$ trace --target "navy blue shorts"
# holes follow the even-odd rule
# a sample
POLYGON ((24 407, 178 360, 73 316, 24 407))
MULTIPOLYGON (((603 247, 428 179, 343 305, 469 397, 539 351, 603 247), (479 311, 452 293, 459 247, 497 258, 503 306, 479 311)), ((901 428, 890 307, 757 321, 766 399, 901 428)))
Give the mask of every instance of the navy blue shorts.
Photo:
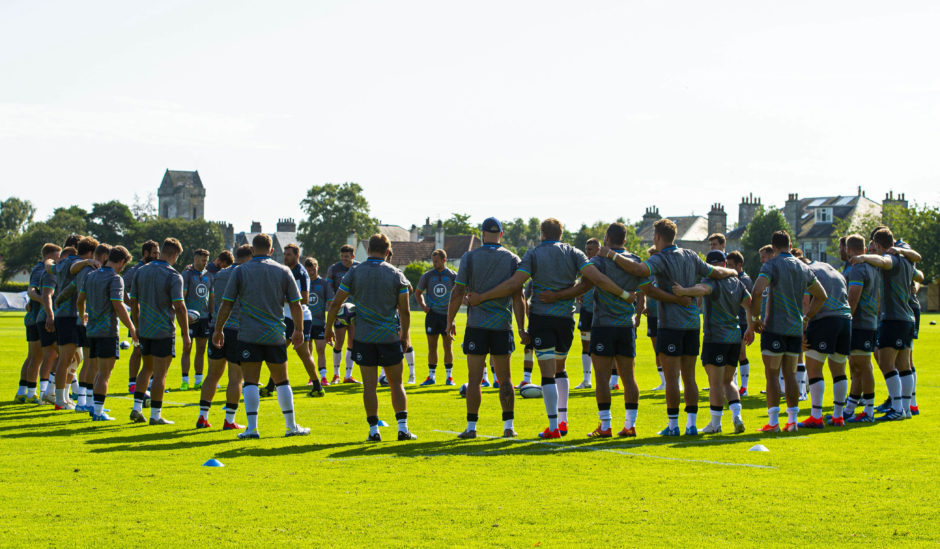
POLYGON ((47 331, 45 327, 45 322, 42 322, 35 325, 39 333, 40 341, 42 347, 45 347, 58 344, 57 343, 56 331, 51 332, 47 331))
POLYGON ((462 347, 464 354, 471 355, 489 355, 499 356, 511 354, 515 347, 513 334, 511 330, 490 330, 481 328, 467 327, 465 331, 462 347))
POLYGON ((239 358, 239 364, 249 363, 286 364, 287 360, 286 344, 274 345, 265 345, 239 341, 237 344, 237 354, 239 358))
POLYGON ((325 325, 315 325, 311 324, 309 332, 309 340, 325 340, 325 325))
POLYGON ((761 339, 760 343, 762 352, 778 353, 783 354, 798 355, 802 350, 802 338, 799 336, 788 336, 764 331, 761 335, 761 339))
POLYGON ((592 330, 593 316, 593 311, 586 311, 582 309, 579 315, 579 320, 577 326, 578 330, 582 332, 589 332, 592 330))
POLYGON ((879 327, 877 346, 880 348, 893 348, 897 350, 907 349, 912 347, 912 343, 914 331, 914 322, 901 320, 883 320, 879 327))
MULTIPOLYGON (((285 326, 285 339, 290 342, 291 340, 294 329, 294 323, 292 318, 286 317, 284 318, 285 326)), ((312 320, 303 320, 303 327, 302 331, 304 336, 304 341, 309 341, 311 338, 310 333, 310 329, 312 325, 312 320)))
POLYGON ((528 331, 536 351, 544 349, 554 349, 555 355, 567 355, 573 342, 574 322, 573 318, 538 315, 532 314, 530 319, 528 331))
POLYGON ((646 316, 647 330, 647 337, 654 338, 652 337, 657 337, 658 327, 658 317, 652 317, 646 316))
POLYGON ((210 326, 210 318, 201 318, 196 321, 189 324, 189 331, 190 337, 194 339, 199 338, 210 338, 213 329, 210 326))
POLYGON ((851 338, 852 334, 851 319, 842 317, 826 317, 812 320, 808 325, 806 331, 806 336, 810 349, 823 354, 834 354, 849 355, 851 348, 851 338))
POLYGON ((683 330, 659 328, 657 332, 657 353, 661 353, 671 357, 682 356, 698 356, 700 347, 699 342, 699 330, 683 330))
POLYGON ((425 330, 427 335, 447 335, 448 326, 447 325, 447 315, 436 312, 432 310, 427 313, 425 319, 425 330))
POLYGON ((34 324, 30 324, 25 326, 26 330, 26 338, 27 342, 40 341, 40 334, 38 325, 34 324))
POLYGON ((119 339, 116 335, 111 337, 89 337, 89 349, 90 347, 89 358, 95 358, 105 359, 112 358, 119 359, 119 339))
POLYGON ((56 334, 56 343, 60 346, 72 344, 80 347, 82 343, 79 332, 79 328, 75 317, 58 317, 54 319, 56 334))
POLYGON ((634 327, 630 326, 596 326, 591 329, 590 353, 594 355, 606 357, 621 356, 635 358, 636 354, 635 335, 634 327))
POLYGON ((240 358, 238 352, 238 343, 237 339, 238 331, 230 328, 223 328, 224 342, 222 348, 216 347, 210 339, 208 346, 208 358, 211 360, 225 360, 231 364, 239 364, 240 358))
POLYGON ((388 343, 368 343, 357 341, 353 342, 352 356, 356 364, 362 367, 387 367, 399 365, 404 358, 400 342, 388 343))
POLYGON ((152 339, 144 338, 139 338, 141 353, 142 356, 152 356, 158 358, 175 357, 175 337, 152 339))
POLYGON ((872 353, 876 346, 877 335, 875 330, 853 329, 851 337, 851 351, 861 351, 867 353, 872 353))
POLYGON ((703 365, 711 365, 720 367, 724 366, 737 367, 741 348, 741 342, 730 343, 704 342, 702 345, 702 352, 701 359, 703 365))

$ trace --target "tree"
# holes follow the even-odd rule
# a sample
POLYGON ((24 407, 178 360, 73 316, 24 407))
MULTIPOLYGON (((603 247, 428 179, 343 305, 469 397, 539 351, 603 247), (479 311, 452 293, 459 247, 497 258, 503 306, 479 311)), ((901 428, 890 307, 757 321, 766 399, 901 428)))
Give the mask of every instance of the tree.
POLYGON ((350 231, 354 231, 358 236, 367 238, 378 231, 378 221, 369 215, 369 205, 363 193, 362 187, 356 183, 348 182, 341 184, 328 183, 313 186, 301 202, 301 206, 308 218, 299 223, 298 239, 305 252, 317 258, 321 264, 327 265, 339 259, 339 248, 346 243, 350 231))
POLYGON ((426 271, 430 270, 433 266, 432 262, 418 260, 406 265, 403 271, 407 280, 411 283, 413 288, 417 288, 417 285, 420 278, 426 271))
POLYGON ((127 236, 125 241, 132 244, 128 247, 135 260, 138 259, 143 242, 153 240, 162 245, 164 238, 173 237, 178 239, 183 247, 183 252, 175 265, 178 269, 192 262, 192 253, 195 249, 204 248, 210 252, 210 256, 214 256, 225 248, 224 238, 221 229, 218 224, 204 220, 187 220, 179 218, 158 218, 147 222, 135 224, 132 230, 127 236))
POLYGON ((451 217, 443 222, 443 227, 445 231, 445 234, 454 235, 469 235, 477 233, 477 228, 469 223, 470 215, 468 214, 463 214, 454 212, 451 217))
POLYGON ((35 208, 31 202, 27 200, 23 200, 16 197, 10 197, 0 203, 0 238, 5 240, 20 234, 27 228, 32 221, 35 214, 35 208))
POLYGON ((781 212, 772 206, 769 210, 759 209, 754 218, 745 230, 741 240, 742 254, 745 260, 744 268, 754 280, 759 273, 760 265, 759 248, 770 243, 772 234, 778 230, 782 230, 790 233, 791 229, 781 212))
POLYGON ((64 230, 71 234, 77 234, 84 235, 87 231, 87 225, 85 219, 88 214, 88 211, 74 205, 67 208, 61 207, 55 209, 52 216, 46 220, 47 224, 55 228, 64 230))
POLYGON ((156 196, 151 192, 142 200, 137 193, 134 194, 134 200, 131 209, 132 214, 138 222, 142 222, 151 220, 157 218, 156 203, 156 196))
POLYGON ((85 218, 89 233, 99 241, 114 245, 122 245, 127 246, 132 243, 127 241, 128 236, 132 233, 138 223, 130 208, 118 201, 114 200, 109 202, 93 204, 91 212, 85 218))
POLYGON ((41 259, 40 255, 42 246, 47 243, 53 243, 61 246, 71 232, 65 228, 55 227, 45 222, 39 222, 30 225, 28 229, 19 235, 3 240, 0 244, 0 252, 3 256, 3 271, 0 275, 4 281, 13 277, 16 273, 29 268, 37 261, 41 259))

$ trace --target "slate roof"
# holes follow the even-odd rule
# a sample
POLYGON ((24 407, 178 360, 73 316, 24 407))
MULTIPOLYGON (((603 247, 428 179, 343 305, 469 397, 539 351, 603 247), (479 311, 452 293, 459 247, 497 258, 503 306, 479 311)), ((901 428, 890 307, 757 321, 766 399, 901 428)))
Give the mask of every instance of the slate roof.
POLYGON ((167 169, 158 192, 171 191, 181 185, 200 189, 204 189, 201 179, 197 171, 177 171, 167 169))

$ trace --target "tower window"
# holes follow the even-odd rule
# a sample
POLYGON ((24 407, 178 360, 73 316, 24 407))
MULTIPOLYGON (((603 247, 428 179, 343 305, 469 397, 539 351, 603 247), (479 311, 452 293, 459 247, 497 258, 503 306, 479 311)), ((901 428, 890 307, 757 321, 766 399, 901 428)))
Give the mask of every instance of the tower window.
POLYGON ((194 206, 192 216, 192 218, 194 221, 197 217, 197 210, 194 206))

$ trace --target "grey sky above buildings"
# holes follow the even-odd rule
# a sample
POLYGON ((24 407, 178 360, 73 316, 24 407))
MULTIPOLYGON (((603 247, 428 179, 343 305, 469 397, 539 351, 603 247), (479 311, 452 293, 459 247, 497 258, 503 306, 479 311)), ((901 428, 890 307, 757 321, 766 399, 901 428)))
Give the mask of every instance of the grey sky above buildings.
POLYGON ((93 203, 155 192, 166 169, 198 170, 206 187, 206 218, 229 221, 244 231, 253 218, 273 227, 277 218, 301 216, 299 201, 312 184, 349 181, 360 183, 380 221, 404 226, 456 212, 469 212, 473 219, 556 216, 569 225, 622 216, 637 221, 651 204, 664 215, 707 214, 711 203, 723 202, 733 226, 741 196, 751 192, 779 208, 794 191, 802 196, 854 194, 859 184, 877 201, 890 189, 922 203, 940 203, 940 76, 934 68, 940 45, 940 4, 933 2, 544 2, 46 2, 0 3, 0 161, 5 169, 0 196, 17 195, 34 201, 42 218, 60 205, 93 203))

